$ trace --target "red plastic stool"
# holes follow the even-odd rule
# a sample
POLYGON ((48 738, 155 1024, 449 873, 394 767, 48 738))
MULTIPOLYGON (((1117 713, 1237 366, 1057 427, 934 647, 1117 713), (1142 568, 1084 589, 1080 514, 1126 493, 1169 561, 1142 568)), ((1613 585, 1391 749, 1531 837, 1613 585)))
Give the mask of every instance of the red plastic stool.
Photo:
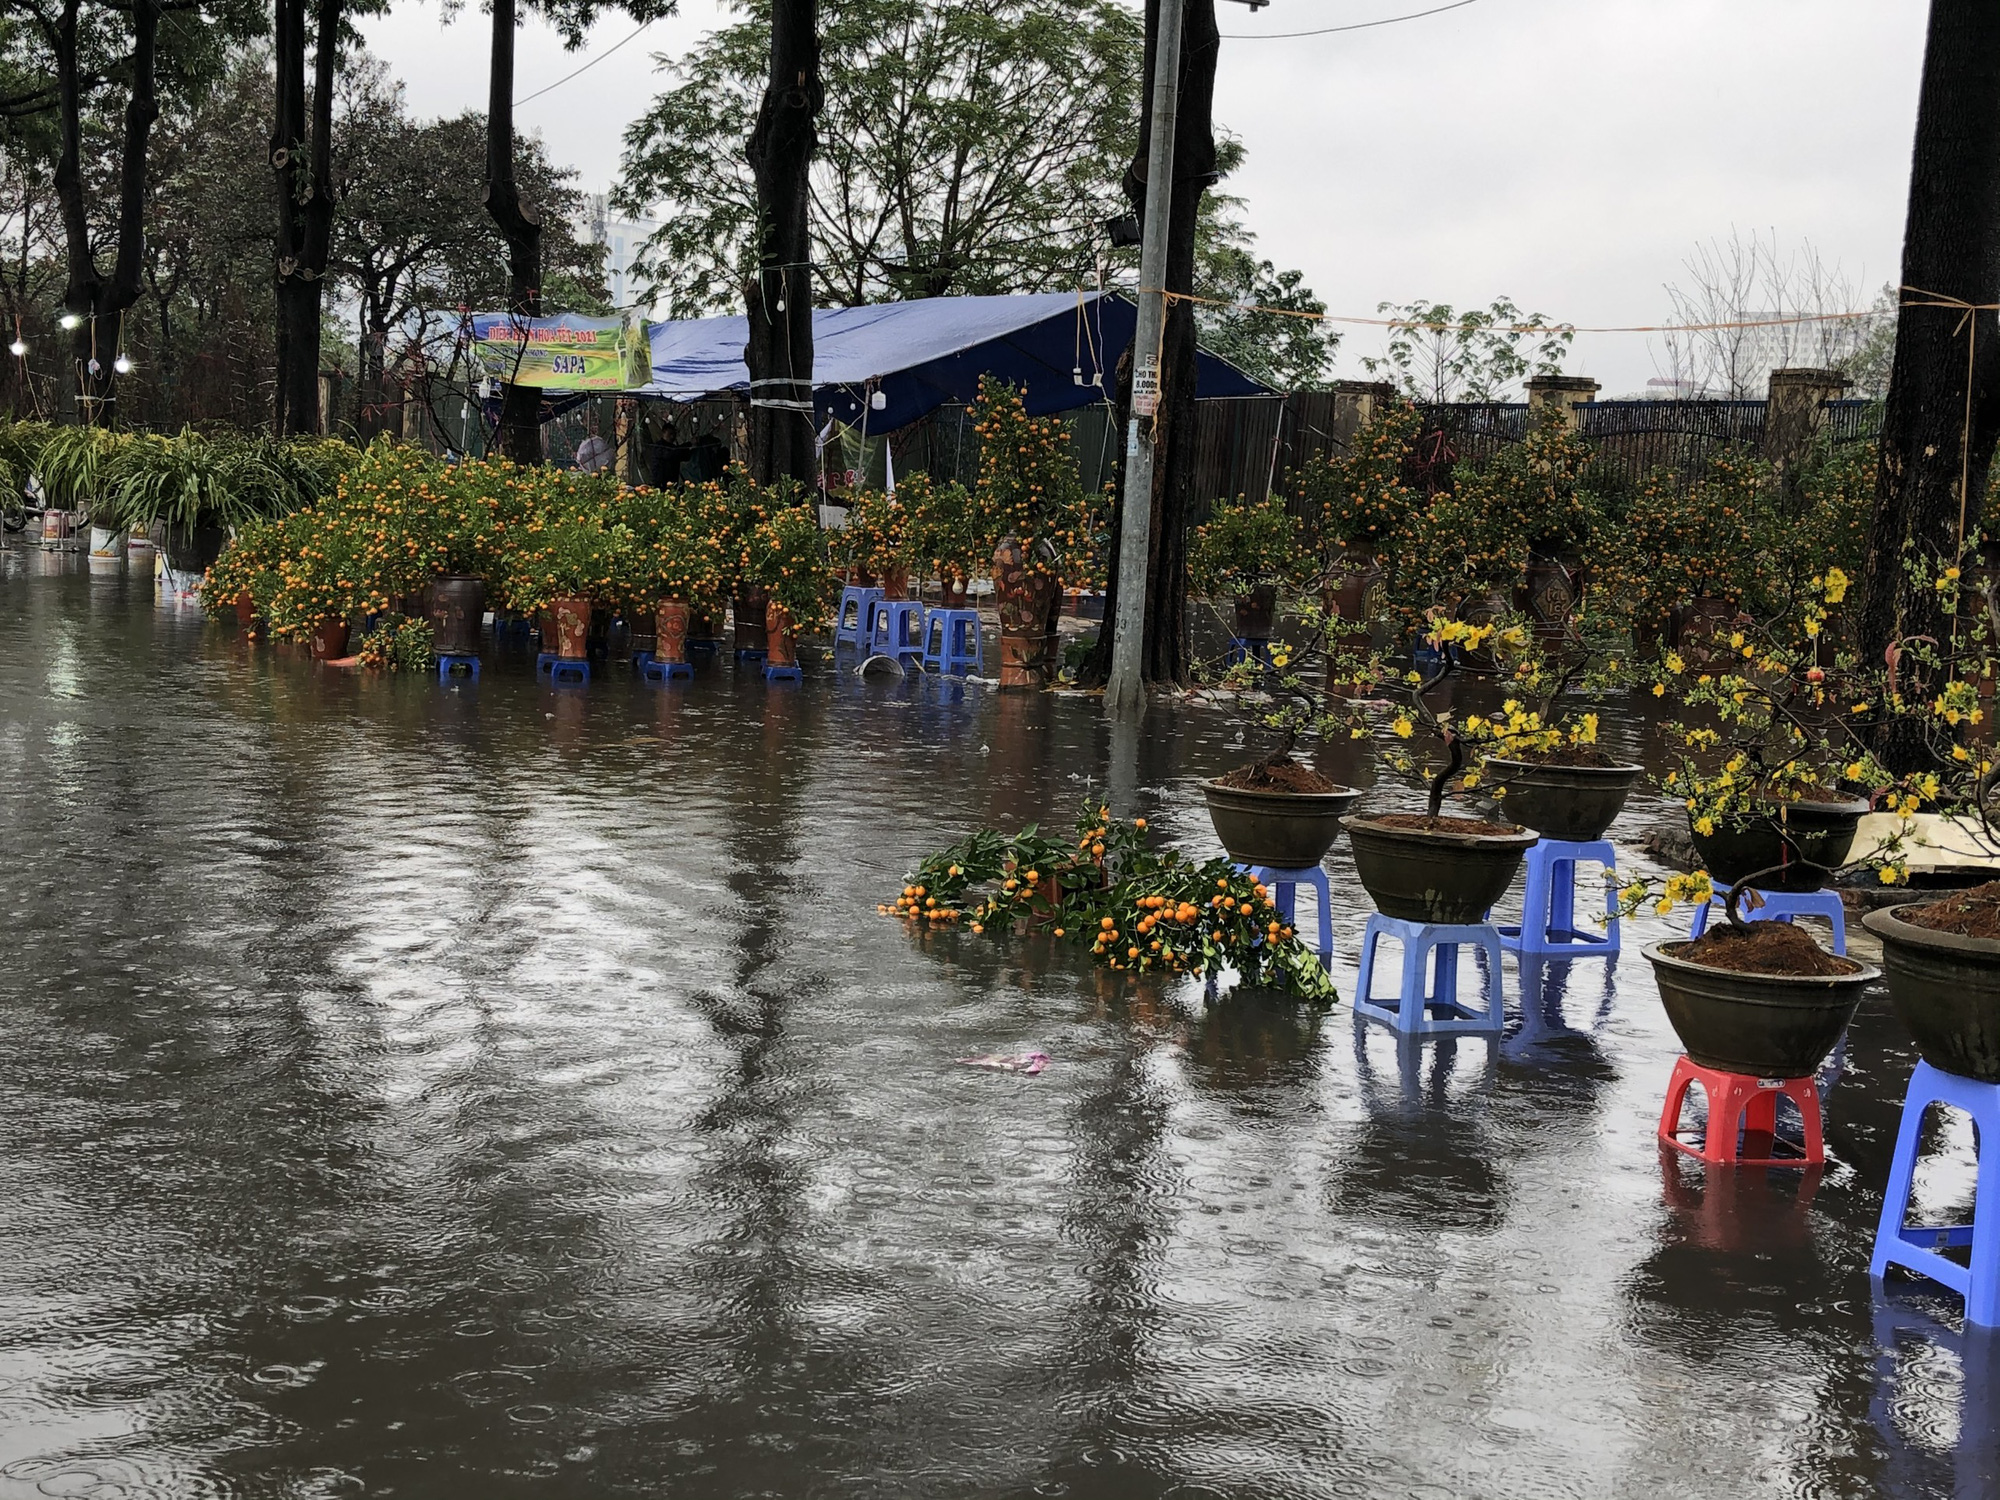
POLYGON ((1820 1101, 1813 1078, 1771 1079, 1725 1072, 1700 1065, 1683 1055, 1675 1064, 1658 1130, 1659 1140, 1704 1162, 1753 1167, 1807 1167, 1825 1163, 1820 1101), (1803 1155, 1775 1155, 1779 1142, 1775 1133, 1777 1100, 1781 1095, 1794 1101, 1803 1123, 1803 1155), (1680 1119, 1690 1085, 1700 1083, 1708 1102, 1706 1135, 1699 1147, 1679 1138, 1680 1119), (1739 1156, 1739 1129, 1742 1135, 1741 1148, 1766 1152, 1760 1156, 1739 1156))

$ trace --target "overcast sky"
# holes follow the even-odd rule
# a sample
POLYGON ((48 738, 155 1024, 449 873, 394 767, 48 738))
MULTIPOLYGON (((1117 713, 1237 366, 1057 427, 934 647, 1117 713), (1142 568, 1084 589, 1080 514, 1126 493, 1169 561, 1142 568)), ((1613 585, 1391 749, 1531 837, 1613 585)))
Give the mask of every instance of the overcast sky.
MULTIPOLYGON (((1872 296, 1897 270, 1926 8, 1920 0, 1483 0, 1440 15, 1344 34, 1279 39, 1278 34, 1394 16, 1440 0, 1275 0, 1257 12, 1225 2, 1216 119, 1246 144, 1246 168, 1231 180, 1264 256, 1299 270, 1333 313, 1371 315, 1379 302, 1429 299, 1478 306, 1506 294, 1524 309, 1580 325, 1652 324, 1668 316, 1664 292, 1696 242, 1740 230, 1774 234, 1788 251, 1808 241, 1872 296)), ((623 129, 658 89, 655 55, 678 55, 722 13, 713 0, 682 0, 680 16, 656 23, 578 78, 520 106, 518 120, 597 192, 616 179, 623 129)), ((447 25, 437 4, 403 2, 388 15, 359 22, 372 48, 407 85, 412 108, 425 115, 485 107, 488 19, 469 6, 447 25)), ((632 35, 634 23, 614 16, 574 55, 531 19, 519 49, 517 98, 525 98, 632 35)), ((1598 377, 1609 396, 1635 391, 1658 371, 1647 335, 1579 336, 1569 367, 1598 377)), ((1358 355, 1378 350, 1381 336, 1366 329, 1346 333, 1336 373, 1359 374, 1358 355)))

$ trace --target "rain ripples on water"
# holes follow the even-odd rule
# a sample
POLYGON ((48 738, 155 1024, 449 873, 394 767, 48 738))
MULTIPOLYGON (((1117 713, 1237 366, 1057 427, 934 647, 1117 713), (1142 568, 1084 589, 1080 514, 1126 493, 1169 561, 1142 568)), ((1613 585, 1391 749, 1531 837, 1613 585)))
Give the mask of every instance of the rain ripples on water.
MULTIPOLYGON (((541 689, 521 660, 493 660, 478 687, 330 673, 154 603, 145 580, 17 549, 0 553, 0 1139, 0 1499, 349 1495, 1321 1497, 1993 1496, 2000 1394, 1990 1349, 1956 1337, 1950 1299, 1877 1305, 1864 1273, 1909 1052, 1881 994, 1864 1001, 1830 1105, 1827 1173, 1716 1180, 1657 1151, 1653 1126, 1675 1048, 1638 949, 1661 924, 1636 922, 1620 962, 1511 968, 1508 1034, 1412 1048, 1338 1010, 1322 1018, 1115 982, 1043 941, 909 936, 874 909, 916 857, 977 824, 1064 823, 1088 793, 1204 855, 1215 849, 1193 782, 1233 764, 1235 725, 1209 710, 1159 709, 1127 757, 1091 704, 822 676, 792 691, 720 668, 666 692, 607 673, 583 692, 541 689), (1041 1049, 1054 1060, 1039 1078, 969 1072, 954 1057, 1041 1049)), ((1949 1133, 1920 1194, 1940 1214, 1970 1200, 1970 1145, 1949 1133)), ((1366 910, 1342 846, 1333 858, 1342 990, 1366 910)), ((1635 805, 1616 832, 1629 848, 1659 807, 1635 805)), ((1609 730, 1637 748, 1645 726, 1613 712, 1609 730)))

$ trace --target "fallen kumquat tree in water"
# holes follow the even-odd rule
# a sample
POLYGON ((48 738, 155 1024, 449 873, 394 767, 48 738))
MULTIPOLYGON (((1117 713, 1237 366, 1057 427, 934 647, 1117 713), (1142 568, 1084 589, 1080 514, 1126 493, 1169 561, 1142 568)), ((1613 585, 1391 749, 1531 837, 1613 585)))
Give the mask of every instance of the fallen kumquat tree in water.
POLYGON ((1082 947, 1113 969, 1214 979, 1233 968, 1244 985, 1280 990, 1302 1000, 1330 1004, 1339 998, 1322 961, 1281 915, 1268 888, 1221 857, 1205 861, 1147 848, 1145 819, 1114 821, 1106 807, 1085 807, 1071 840, 1050 839, 1034 825, 1010 835, 993 830, 978 831, 922 861, 894 901, 877 910, 927 928, 961 925, 978 934, 1040 928, 1082 947))

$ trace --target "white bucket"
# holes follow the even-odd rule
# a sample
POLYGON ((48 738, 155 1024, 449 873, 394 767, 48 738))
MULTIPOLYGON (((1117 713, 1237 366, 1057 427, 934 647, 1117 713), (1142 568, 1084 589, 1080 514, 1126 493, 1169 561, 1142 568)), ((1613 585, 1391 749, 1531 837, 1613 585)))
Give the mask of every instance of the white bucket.
POLYGON ((92 526, 89 533, 90 555, 93 560, 115 560, 123 557, 126 550, 126 540, 124 532, 96 526, 92 526))
POLYGON ((154 542, 144 530, 134 530, 129 536, 127 543, 127 555, 134 558, 149 557, 155 552, 154 542))

